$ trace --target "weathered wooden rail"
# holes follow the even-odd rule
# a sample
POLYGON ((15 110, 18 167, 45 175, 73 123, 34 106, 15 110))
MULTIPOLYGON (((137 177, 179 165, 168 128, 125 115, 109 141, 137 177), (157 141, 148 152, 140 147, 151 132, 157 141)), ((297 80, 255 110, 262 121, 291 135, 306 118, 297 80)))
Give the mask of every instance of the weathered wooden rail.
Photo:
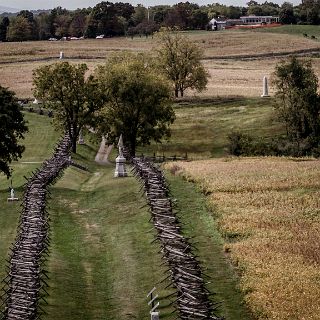
POLYGON ((23 320, 40 319, 43 311, 40 305, 40 299, 45 301, 47 282, 46 283, 47 274, 44 268, 44 263, 48 254, 48 247, 50 242, 49 235, 49 218, 46 209, 46 204, 48 197, 48 192, 47 188, 59 178, 65 168, 71 164, 70 155, 71 142, 67 134, 57 146, 51 159, 45 161, 40 169, 35 172, 31 178, 27 179, 23 201, 23 206, 15 242, 10 250, 10 255, 7 268, 8 271, 7 276, 3 281, 4 284, 2 296, 1 319, 12 320, 23 320))
POLYGON ((200 265, 196 257, 193 253, 192 246, 186 237, 183 236, 180 223, 174 211, 173 201, 170 197, 168 188, 162 171, 155 167, 152 163, 140 158, 133 158, 133 172, 143 184, 152 216, 153 223, 157 231, 157 239, 159 240, 163 257, 167 262, 169 266, 169 277, 176 292, 176 297, 174 305, 179 318, 183 320, 220 319, 215 313, 217 305, 210 300, 210 292, 207 290, 200 265))

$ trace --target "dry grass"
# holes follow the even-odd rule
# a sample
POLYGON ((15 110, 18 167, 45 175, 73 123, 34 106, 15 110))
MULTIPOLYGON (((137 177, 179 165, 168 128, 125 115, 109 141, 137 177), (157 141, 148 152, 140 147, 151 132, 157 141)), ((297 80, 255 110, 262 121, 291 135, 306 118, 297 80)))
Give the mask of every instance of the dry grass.
MULTIPOLYGON (((59 57, 59 52, 63 51, 66 57, 76 57, 80 56, 84 58, 93 57, 105 57, 111 52, 122 50, 150 51, 157 46, 157 42, 155 38, 136 37, 132 40, 131 38, 119 37, 120 38, 98 39, 89 39, 78 41, 58 41, 54 42, 44 41, 35 41, 15 43, 1 43, 0 48, 0 62, 14 61, 38 58, 59 57)), ((319 43, 313 40, 306 38, 302 38, 295 35, 231 31, 224 32, 191 32, 185 33, 189 38, 200 45, 204 49, 205 57, 232 55, 236 55, 279 52, 302 49, 319 48, 319 43)))
MULTIPOLYGON (((86 62, 92 69, 112 52, 123 50, 144 51, 152 51, 157 45, 156 39, 136 37, 132 40, 128 38, 94 39, 77 41, 53 42, 45 41, 13 43, 0 43, 0 85, 7 87, 16 92, 18 98, 32 98, 32 70, 41 65, 58 61, 59 54, 62 50, 69 61, 78 62, 86 62), (29 61, 33 59, 42 59, 41 63, 29 61)), ((190 38, 203 47, 206 57, 278 52, 319 47, 319 43, 313 40, 292 35, 251 32, 229 31, 225 32, 190 32, 186 33, 190 38)), ((236 60, 205 60, 205 64, 211 76, 207 90, 200 95, 204 96, 212 96, 239 95, 252 97, 261 95, 262 79, 264 75, 270 76, 273 71, 278 59, 271 59, 267 60, 244 61, 236 60)), ((189 91, 188 96, 196 94, 189 91)), ((316 66, 318 58, 314 60, 316 66)))
POLYGON ((225 251, 229 253, 232 260, 242 273, 242 289, 246 295, 246 301, 259 319, 273 319, 277 320, 302 319, 306 320, 319 319, 320 309, 320 289, 319 285, 320 273, 320 202, 320 172, 318 160, 301 160, 270 158, 251 158, 246 159, 225 159, 190 162, 183 162, 178 164, 186 177, 199 183, 209 196, 209 203, 217 217, 220 230, 226 237, 225 251))
MULTIPOLYGON (((204 63, 211 76, 206 90, 200 94, 195 92, 188 92, 187 96, 201 95, 206 97, 213 96, 223 96, 236 95, 250 97, 259 97, 262 93, 262 80, 264 75, 270 77, 276 65, 280 60, 276 59, 268 60, 260 60, 247 61, 233 60, 205 60, 204 63)), ((17 96, 21 98, 32 98, 32 71, 42 65, 58 62, 59 58, 55 60, 36 62, 26 62, 18 63, 0 64, 0 85, 7 87, 16 92, 17 96)), ((84 62, 88 65, 90 70, 93 70, 96 65, 103 63, 103 59, 87 60, 67 60, 73 63, 77 63, 84 62)), ((320 75, 320 68, 317 63, 319 59, 313 58, 317 74, 320 75)), ((270 94, 274 93, 270 87, 270 94)))
POLYGON ((242 55, 259 54, 281 52, 291 51, 303 49, 319 48, 319 42, 310 39, 298 37, 296 35, 280 34, 265 33, 242 31, 230 31, 232 30, 224 32, 213 32, 201 33, 192 35, 192 38, 204 48, 206 57, 232 55, 242 55))

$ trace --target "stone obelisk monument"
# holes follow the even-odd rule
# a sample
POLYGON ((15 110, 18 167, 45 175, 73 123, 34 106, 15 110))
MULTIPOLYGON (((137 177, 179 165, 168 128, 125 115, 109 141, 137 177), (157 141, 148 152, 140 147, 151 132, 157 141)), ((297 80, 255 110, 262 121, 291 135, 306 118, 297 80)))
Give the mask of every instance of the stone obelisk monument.
POLYGON ((261 97, 270 97, 268 91, 268 81, 266 76, 264 76, 263 79, 263 95, 262 93, 261 97))
POLYGON ((123 146, 124 148, 122 135, 121 133, 118 144, 119 154, 117 158, 116 159, 116 167, 114 175, 114 177, 127 177, 127 173, 126 171, 125 164, 126 160, 123 155, 123 146))

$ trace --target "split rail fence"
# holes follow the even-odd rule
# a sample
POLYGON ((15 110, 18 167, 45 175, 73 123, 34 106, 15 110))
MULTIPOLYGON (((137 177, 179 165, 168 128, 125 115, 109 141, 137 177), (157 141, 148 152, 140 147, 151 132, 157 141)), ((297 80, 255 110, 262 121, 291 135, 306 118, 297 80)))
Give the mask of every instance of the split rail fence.
POLYGON ((141 158, 133 158, 133 172, 143 185, 152 216, 153 223, 157 231, 156 239, 160 242, 163 256, 169 267, 169 274, 167 278, 171 280, 172 287, 175 289, 175 300, 173 304, 179 319, 186 320, 194 320, 207 319, 216 320, 221 319, 215 313, 219 303, 213 303, 210 298, 210 293, 206 287, 202 270, 196 257, 193 253, 193 249, 192 245, 187 238, 183 236, 180 223, 176 215, 173 201, 170 197, 170 193, 163 172, 157 168, 154 164, 141 158))
POLYGON ((1 311, 1 319, 10 320, 22 320, 41 319, 41 316, 44 312, 39 304, 42 299, 45 302, 48 275, 44 268, 44 264, 48 255, 48 247, 50 242, 49 233, 49 218, 46 209, 46 204, 48 197, 48 187, 56 181, 61 176, 64 169, 71 164, 70 155, 71 142, 67 134, 57 146, 51 159, 45 161, 40 169, 33 173, 32 177, 27 180, 23 201, 23 207, 18 227, 17 235, 14 243, 10 251, 10 255, 7 268, 7 275, 3 282, 3 287, 1 311))

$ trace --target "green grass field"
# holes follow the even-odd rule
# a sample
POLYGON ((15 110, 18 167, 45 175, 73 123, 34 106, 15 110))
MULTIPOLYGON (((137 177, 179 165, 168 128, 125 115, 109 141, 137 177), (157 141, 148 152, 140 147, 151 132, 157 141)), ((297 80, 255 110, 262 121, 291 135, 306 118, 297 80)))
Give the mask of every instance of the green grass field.
MULTIPOLYGON (((129 319, 148 319, 148 308, 146 295, 155 285, 160 298, 161 319, 173 319, 171 300, 164 298, 173 291, 165 288, 169 282, 158 283, 166 277, 166 266, 162 265, 160 249, 157 243, 151 243, 154 238, 154 234, 145 200, 141 193, 139 184, 133 176, 123 179, 113 179, 114 166, 99 166, 93 162, 97 146, 89 145, 79 146, 75 160, 89 167, 90 172, 84 172, 71 167, 66 170, 64 175, 51 190, 51 199, 49 203, 49 212, 51 219, 51 238, 50 257, 47 263, 47 268, 50 272, 48 305, 42 304, 47 314, 42 319, 129 319)), ((216 230, 213 217, 206 207, 204 198, 196 188, 177 177, 171 177, 173 197, 177 199, 181 209, 180 216, 187 235, 194 237, 205 272, 212 278, 208 286, 216 294, 215 301, 221 302, 219 313, 231 320, 250 319, 248 312, 242 304, 242 297, 238 289, 238 278, 223 254, 222 240, 216 230)), ((22 160, 14 164, 13 182, 18 197, 22 198, 23 175, 27 176, 46 158, 50 156, 54 145, 60 135, 53 130, 48 118, 27 112, 25 116, 29 123, 29 132, 25 140, 26 151, 22 160)), ((2 207, 0 214, 1 239, 0 244, 0 278, 5 276, 5 261, 10 243, 14 240, 18 218, 20 213, 20 203, 7 203, 8 191, 8 181, 1 175, 0 182, 0 192, 2 207)))
MULTIPOLYGON (((307 34, 310 39, 312 35, 313 36, 317 37, 315 38, 320 38, 320 26, 316 25, 282 25, 284 26, 269 28, 261 28, 253 30, 248 29, 248 31, 253 32, 262 32, 273 33, 286 34, 299 36, 303 37, 305 33, 306 34, 307 34)), ((245 29, 241 29, 242 32, 245 29)))
POLYGON ((174 155, 181 156, 187 153, 190 159, 194 159, 216 157, 227 155, 228 135, 233 131, 239 131, 259 137, 270 139, 275 136, 283 133, 283 129, 282 125, 275 121, 272 99, 265 99, 257 98, 249 99, 241 97, 216 98, 205 100, 189 100, 182 102, 175 106, 176 120, 172 126, 172 135, 170 140, 161 144, 153 144, 146 148, 139 148, 138 152, 170 156, 174 155))

